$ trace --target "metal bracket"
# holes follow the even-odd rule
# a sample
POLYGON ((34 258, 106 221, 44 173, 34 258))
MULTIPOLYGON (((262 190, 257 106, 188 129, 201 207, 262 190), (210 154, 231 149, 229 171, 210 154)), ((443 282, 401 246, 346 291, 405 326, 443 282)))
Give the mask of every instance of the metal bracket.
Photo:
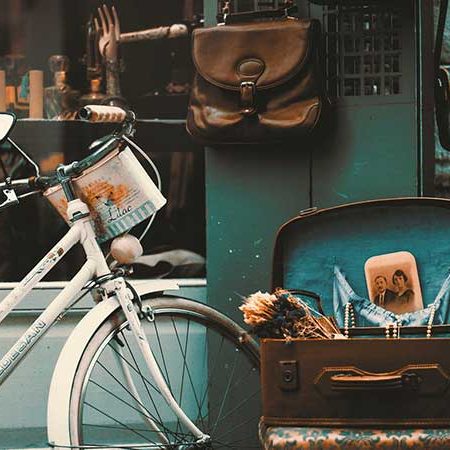
POLYGON ((7 207, 19 204, 19 200, 14 190, 15 189, 3 189, 3 193, 6 197, 6 200, 2 203, 0 205, 0 210, 3 209, 7 208, 7 207))
POLYGON ((155 318, 154 312, 150 305, 144 305, 146 306, 142 306, 141 311, 142 315, 147 319, 147 321, 151 323, 154 322, 155 318))

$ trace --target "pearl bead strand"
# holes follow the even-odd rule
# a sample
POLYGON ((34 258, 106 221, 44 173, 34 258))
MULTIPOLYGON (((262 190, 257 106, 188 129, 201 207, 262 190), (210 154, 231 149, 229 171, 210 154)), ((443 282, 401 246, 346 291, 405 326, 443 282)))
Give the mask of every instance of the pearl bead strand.
POLYGON ((353 328, 356 326, 355 315, 353 307, 351 303, 352 302, 347 302, 345 306, 344 317, 344 336, 349 339, 349 326, 353 328))
POLYGON ((426 336, 427 339, 431 338, 432 330, 432 325, 433 325, 436 308, 434 301, 433 304, 431 306, 430 316, 428 322, 426 336))

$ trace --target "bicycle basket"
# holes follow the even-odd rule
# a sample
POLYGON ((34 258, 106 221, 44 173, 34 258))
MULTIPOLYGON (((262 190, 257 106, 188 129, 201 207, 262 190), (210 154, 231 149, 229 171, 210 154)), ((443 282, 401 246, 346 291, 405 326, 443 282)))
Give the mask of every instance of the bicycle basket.
MULTIPOLYGON (((101 243, 124 233, 149 217, 162 207, 166 202, 166 200, 141 165, 130 149, 126 149, 120 152, 116 150, 91 167, 73 180, 74 192, 88 205, 98 242, 101 243)), ((53 186, 43 193, 68 224, 67 200, 60 186, 53 186)))

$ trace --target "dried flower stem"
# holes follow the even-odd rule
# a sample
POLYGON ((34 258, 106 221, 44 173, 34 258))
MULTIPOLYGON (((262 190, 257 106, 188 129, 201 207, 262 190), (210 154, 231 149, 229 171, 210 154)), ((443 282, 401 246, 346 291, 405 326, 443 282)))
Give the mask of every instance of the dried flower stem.
POLYGON ((263 293, 259 291, 245 299, 243 304, 240 308, 244 315, 244 321, 253 328, 254 333, 262 337, 302 338, 309 339, 333 339, 336 334, 339 334, 339 330, 329 319, 313 309, 304 301, 300 298, 292 296, 287 290, 277 289, 273 294, 263 293))

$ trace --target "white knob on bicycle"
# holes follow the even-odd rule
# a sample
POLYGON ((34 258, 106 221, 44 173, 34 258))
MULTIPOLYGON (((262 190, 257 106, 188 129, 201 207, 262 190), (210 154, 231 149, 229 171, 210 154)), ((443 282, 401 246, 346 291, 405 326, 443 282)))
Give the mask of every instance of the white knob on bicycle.
POLYGON ((93 122, 124 122, 127 118, 132 118, 131 113, 129 114, 123 109, 119 107, 103 105, 88 105, 78 110, 78 117, 83 120, 93 122))
POLYGON ((125 234, 114 239, 111 244, 110 250, 111 254, 116 261, 120 264, 131 264, 139 257, 143 254, 143 249, 141 244, 139 240, 134 236, 129 234, 125 234))

